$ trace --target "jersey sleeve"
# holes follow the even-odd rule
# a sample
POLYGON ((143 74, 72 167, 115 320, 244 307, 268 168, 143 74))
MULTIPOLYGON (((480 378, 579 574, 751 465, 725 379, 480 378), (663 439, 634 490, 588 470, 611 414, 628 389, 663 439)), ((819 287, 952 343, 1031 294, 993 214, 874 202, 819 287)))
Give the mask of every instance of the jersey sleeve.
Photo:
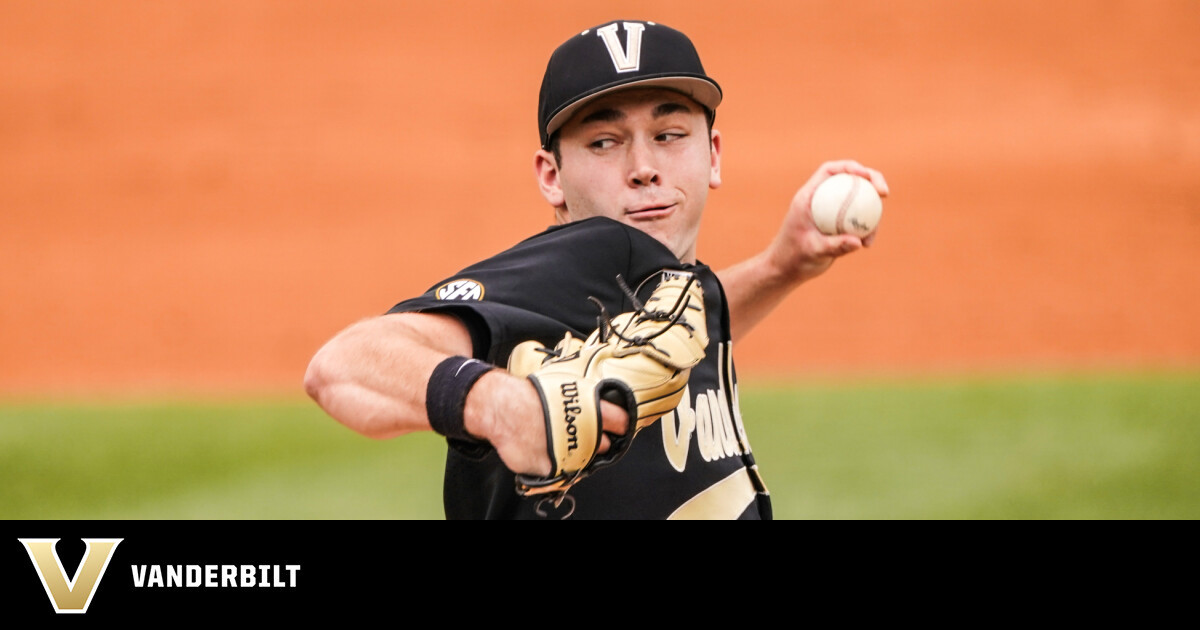
POLYGON ((504 367, 513 348, 525 340, 536 340, 551 347, 567 333, 584 338, 597 327, 602 311, 593 298, 601 304, 609 318, 633 307, 622 289, 618 276, 631 288, 662 268, 681 268, 680 264, 665 246, 644 233, 610 219, 598 217, 551 228, 495 256, 472 265, 430 287, 423 295, 397 303, 388 313, 431 312, 451 314, 463 322, 471 333, 475 357, 504 367))

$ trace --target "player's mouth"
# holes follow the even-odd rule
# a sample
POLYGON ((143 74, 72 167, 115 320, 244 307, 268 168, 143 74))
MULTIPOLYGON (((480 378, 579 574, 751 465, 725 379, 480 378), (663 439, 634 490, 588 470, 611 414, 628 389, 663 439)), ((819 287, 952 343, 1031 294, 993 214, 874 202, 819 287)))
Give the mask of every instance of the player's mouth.
POLYGON ((626 215, 631 218, 637 220, 649 220, 662 218, 668 216, 674 211, 676 204, 655 205, 651 205, 643 206, 627 210, 626 215))

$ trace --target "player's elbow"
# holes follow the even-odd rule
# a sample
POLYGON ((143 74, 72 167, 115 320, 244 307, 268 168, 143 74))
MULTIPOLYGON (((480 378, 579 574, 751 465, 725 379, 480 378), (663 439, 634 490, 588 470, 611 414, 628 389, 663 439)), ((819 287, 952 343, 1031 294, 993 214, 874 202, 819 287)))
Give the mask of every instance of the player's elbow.
POLYGON ((314 355, 306 369, 303 382, 306 393, 333 419, 360 434, 373 439, 387 439, 406 432, 398 427, 389 408, 358 381, 353 370, 353 354, 340 337, 329 342, 314 355))
POLYGON ((325 386, 326 382, 317 357, 314 357, 310 362, 306 370, 304 377, 304 388, 307 395, 319 404, 321 392, 325 386))
POLYGON ((308 367, 304 374, 304 389, 310 398, 320 404, 324 392, 329 390, 330 381, 328 371, 328 367, 325 366, 324 357, 319 351, 308 363, 308 367))
POLYGON ((353 380, 352 368, 354 364, 356 349, 355 340, 359 337, 354 334, 360 324, 356 323, 341 331, 326 342, 311 358, 304 375, 304 388, 307 394, 323 408, 328 411, 330 399, 338 389, 338 384, 353 380))
POLYGON ((335 375, 337 371, 329 346, 325 346, 315 354, 308 364, 304 377, 304 388, 308 396, 314 400, 318 405, 325 409, 329 408, 328 401, 337 379, 335 375))

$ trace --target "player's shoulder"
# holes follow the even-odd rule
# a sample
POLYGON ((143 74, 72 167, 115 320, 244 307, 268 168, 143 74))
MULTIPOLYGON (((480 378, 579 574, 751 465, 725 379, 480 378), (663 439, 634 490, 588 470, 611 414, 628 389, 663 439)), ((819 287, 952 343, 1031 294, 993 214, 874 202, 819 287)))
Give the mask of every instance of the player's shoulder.
POLYGON ((609 295, 619 301, 622 294, 615 278, 620 277, 629 283, 637 283, 661 269, 680 267, 679 261, 662 243, 638 229, 605 217, 594 217, 551 227, 485 259, 476 262, 430 287, 425 296, 441 300, 478 300, 516 304, 532 298, 540 305, 550 296, 568 300, 573 293, 583 292, 579 304, 591 306, 586 297, 609 295))
POLYGON ((677 260, 669 250, 655 238, 636 228, 607 217, 591 217, 564 224, 551 226, 542 232, 525 239, 504 253, 508 256, 531 256, 547 258, 546 262, 565 261, 570 260, 577 264, 602 260, 609 263, 618 262, 625 265, 638 260, 652 260, 665 267, 677 260))
POLYGON ((586 242, 594 244, 612 240, 614 245, 623 242, 633 245, 665 248, 659 242, 640 230, 608 217, 598 216, 577 220, 569 223, 550 226, 545 230, 520 242, 517 246, 533 244, 571 242, 586 242))

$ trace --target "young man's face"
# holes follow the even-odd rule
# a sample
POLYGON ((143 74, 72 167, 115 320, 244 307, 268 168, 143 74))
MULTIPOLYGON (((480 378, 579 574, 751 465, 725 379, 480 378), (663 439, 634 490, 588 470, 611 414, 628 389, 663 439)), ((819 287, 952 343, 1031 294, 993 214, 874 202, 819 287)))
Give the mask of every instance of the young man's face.
POLYGON ((559 224, 603 215, 644 231, 664 244, 683 262, 695 262, 697 237, 708 191, 720 185, 720 134, 714 130, 710 139, 705 109, 682 94, 662 89, 632 89, 601 97, 583 107, 559 130, 560 165, 549 151, 539 151, 535 162, 542 193, 555 208, 559 224))

